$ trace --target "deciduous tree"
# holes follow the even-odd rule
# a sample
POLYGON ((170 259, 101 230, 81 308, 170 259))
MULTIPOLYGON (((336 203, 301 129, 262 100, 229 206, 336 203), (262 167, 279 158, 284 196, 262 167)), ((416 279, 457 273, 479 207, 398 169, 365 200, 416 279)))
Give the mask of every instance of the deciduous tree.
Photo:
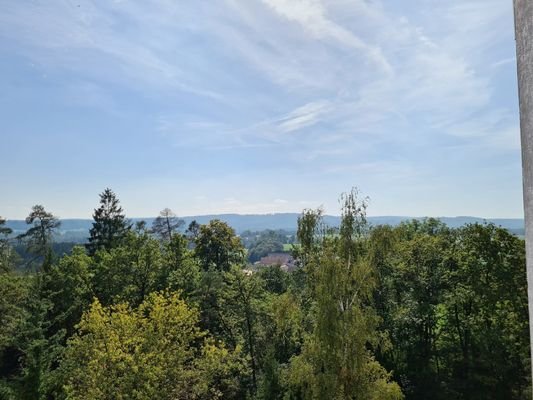
POLYGON ((244 248, 240 240, 235 234, 234 230, 225 223, 216 219, 211 221, 206 225, 201 225, 199 232, 195 240, 195 254, 199 259, 204 270, 208 270, 212 268, 221 271, 229 271, 232 264, 241 264, 244 260, 244 248))
POLYGON ((238 351, 230 351, 210 339, 207 334, 198 328, 198 312, 189 306, 175 294, 153 294, 149 296, 136 310, 123 303, 105 308, 96 300, 81 321, 78 333, 69 342, 62 366, 65 391, 64 397, 73 400, 135 399, 140 400, 206 399, 231 398, 238 389, 238 377, 242 370, 242 361, 238 351))
MULTIPOLYGON (((292 358, 288 378, 292 393, 304 399, 401 399, 403 396, 398 385, 391 380, 391 376, 374 358, 369 348, 379 345, 380 334, 376 331, 378 321, 377 316, 371 305, 371 299, 375 285, 374 272, 368 260, 366 246, 366 202, 357 200, 357 192, 353 191, 342 198, 343 206, 340 235, 326 236, 318 244, 313 238, 320 218, 311 218, 306 214, 300 219, 300 223, 308 222, 298 230, 305 233, 302 248, 307 250, 306 265, 313 277, 312 297, 314 301, 313 314, 314 320, 312 332, 306 337, 301 354, 292 358)), ((308 214, 312 217, 319 214, 308 214)))

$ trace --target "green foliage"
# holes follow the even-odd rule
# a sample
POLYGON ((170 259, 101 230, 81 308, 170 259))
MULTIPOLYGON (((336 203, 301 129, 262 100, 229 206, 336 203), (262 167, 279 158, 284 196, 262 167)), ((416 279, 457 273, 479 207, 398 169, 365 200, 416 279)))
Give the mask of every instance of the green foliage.
POLYGON ((297 238, 300 246, 295 250, 298 250, 297 256, 300 256, 302 262, 305 263, 305 258, 313 252, 319 244, 321 239, 325 234, 325 228, 322 219, 323 213, 323 209, 311 210, 308 209, 303 211, 301 216, 298 219, 297 238))
POLYGON ((172 240, 173 236, 179 228, 183 226, 185 222, 182 220, 177 218, 175 214, 170 209, 166 208, 161 211, 159 216, 153 221, 152 228, 152 232, 158 236, 161 240, 169 242, 172 240))
POLYGON ((437 236, 431 226, 434 221, 429 221, 425 224, 403 225, 394 232, 381 229, 376 230, 372 236, 374 259, 380 272, 381 284, 376 303, 384 321, 383 325, 393 339, 394 357, 405 354, 405 360, 396 358, 392 364, 395 370, 402 378, 407 393, 426 393, 438 392, 440 380, 436 372, 440 365, 433 352, 438 335, 437 326, 439 307, 445 285, 443 274, 446 266, 450 261, 446 255, 451 242, 445 229, 437 236), (407 242, 400 245, 394 241, 398 239, 395 235, 405 235, 411 239, 407 242), (387 255, 377 254, 380 241, 382 246, 388 241, 387 255), (393 258, 393 266, 389 265, 389 260, 385 258, 390 254, 393 258), (417 388, 411 387, 412 382, 417 382, 417 388), (410 365, 404 370, 404 365, 410 365))
POLYGON ((371 237, 373 260, 379 271, 380 283, 375 297, 378 311, 382 318, 382 328, 389 332, 393 350, 381 352, 380 357, 384 364, 392 368, 410 399, 426 399, 430 395, 437 399, 527 399, 530 382, 528 323, 524 244, 522 240, 493 225, 471 225, 452 231, 434 219, 422 222, 416 221, 404 224, 395 229, 380 227, 374 230, 371 237))
POLYGON ((287 291, 291 283, 290 280, 291 276, 280 268, 280 266, 275 265, 270 267, 262 268, 258 273, 261 279, 264 283, 264 287, 268 292, 277 294, 281 294, 287 291))
POLYGON ((112 189, 106 188, 100 195, 100 207, 94 210, 93 218, 94 222, 90 232, 89 242, 86 246, 90 255, 94 255, 99 250, 109 250, 119 246, 127 235, 131 227, 124 215, 119 201, 112 189))
POLYGON ((195 247, 195 253, 200 261, 202 268, 206 271, 212 268, 221 271, 229 271, 232 264, 238 264, 243 262, 244 258, 244 248, 238 237, 235 234, 234 230, 225 223, 219 220, 212 220, 206 225, 202 225, 194 241, 195 247))
POLYGON ((173 235, 171 241, 163 247, 163 267, 159 279, 159 288, 169 287, 176 290, 180 290, 184 298, 188 298, 196 294, 199 288, 202 276, 199 261, 194 256, 193 252, 188 249, 188 241, 186 237, 182 235, 173 235))
POLYGON ((106 305, 114 302, 125 301, 135 304, 140 304, 149 293, 159 288, 160 279, 162 274, 167 273, 163 268, 163 258, 160 248, 160 243, 146 232, 137 233, 129 232, 122 240, 122 245, 106 251, 102 250, 96 253, 95 257, 96 263, 94 270, 95 292, 99 299, 106 305))
POLYGON ((380 336, 376 330, 378 321, 377 316, 370 303, 374 287, 374 270, 368 261, 367 252, 365 202, 358 202, 357 193, 353 191, 341 199, 344 204, 339 236, 324 236, 320 243, 312 238, 320 221, 317 217, 321 213, 307 213, 300 220, 303 225, 299 230, 303 249, 307 250, 305 267, 313 274, 313 286, 312 290, 314 322, 312 331, 305 338, 301 354, 292 358, 288 375, 288 380, 292 393, 306 399, 403 399, 400 387, 391 380, 391 376, 374 358, 369 348, 376 347, 380 342, 380 336))
POLYGON ((29 277, 28 283, 28 295, 22 304, 26 313, 26 318, 21 323, 14 340, 19 353, 20 373, 14 380, 17 391, 16 399, 45 399, 49 389, 49 372, 52 366, 57 360, 61 348, 57 341, 57 336, 52 338, 47 335, 47 331, 54 322, 47 317, 50 304, 47 298, 43 296, 44 276, 45 271, 29 277))
POLYGON ((20 331, 24 323, 28 317, 28 311, 26 307, 30 289, 27 280, 22 276, 12 273, 0 273, 0 399, 15 399, 14 391, 14 387, 22 371, 22 367, 19 360, 22 354, 18 337, 20 331))
POLYGON ((6 220, 0 216, 0 236, 2 236, 6 237, 12 233, 12 232, 11 228, 5 226, 6 222, 6 220))
POLYGON ((524 270, 525 254, 523 242, 503 229, 490 225, 470 225, 458 230, 459 243, 454 251, 455 266, 446 272, 451 289, 445 294, 442 309, 443 325, 440 344, 447 362, 450 366, 452 376, 460 378, 451 382, 451 389, 462 394, 465 398, 476 399, 496 398, 507 399, 525 397, 525 389, 528 384, 526 378, 529 368, 529 352, 527 336, 528 329, 527 316, 527 289, 524 270))
POLYGON ((73 250, 71 255, 64 256, 57 264, 53 265, 47 273, 42 277, 43 283, 43 287, 42 291, 50 305, 47 318, 53 322, 52 326, 49 331, 50 335, 60 332, 66 337, 71 336, 74 332, 74 327, 79 321, 82 315, 83 311, 87 309, 91 302, 93 294, 92 282, 93 284, 92 260, 81 246, 77 246, 73 250))
MULTIPOLYGON (((23 274, 12 268, 15 254, 8 239, 9 231, 0 218, 0 400, 98 399, 351 399, 392 400, 398 399, 519 400, 531 397, 531 391, 525 250, 523 240, 494 225, 470 225, 452 230, 436 219, 369 228, 366 218, 366 200, 360 200, 355 190, 342 197, 341 227, 331 228, 324 224, 321 210, 304 210, 298 222, 297 241, 292 248, 298 267, 288 274, 279 268, 245 269, 244 245, 229 226, 217 219, 206 225, 191 224, 185 235, 178 232, 179 221, 166 209, 152 231, 141 221, 131 230, 114 194, 106 189, 95 218, 87 255, 82 247, 64 249, 60 258, 51 256, 53 231, 58 227, 54 216, 37 206, 29 217, 32 226, 24 237, 34 257, 44 262, 44 266, 23 274)), ((252 259, 278 248, 280 243, 293 240, 287 232, 243 233, 243 240, 252 259)))
POLYGON ((258 327, 258 320, 263 312, 264 296, 264 291, 262 283, 257 277, 244 274, 241 268, 234 266, 223 275, 223 285, 221 289, 220 302, 222 313, 228 327, 234 337, 240 338, 239 342, 243 342, 243 347, 249 357, 250 363, 250 369, 252 380, 252 392, 257 391, 257 383, 259 370, 258 351, 257 349, 258 343, 261 339, 258 327))
POLYGON ((305 320, 304 313, 301 307, 300 300, 296 295, 289 291, 277 296, 268 295, 266 304, 268 319, 263 325, 263 340, 261 348, 261 362, 262 372, 259 383, 258 398, 267 399, 283 399, 288 393, 287 370, 292 356, 300 353, 305 333, 308 327, 305 320))
POLYGON ((19 257, 18 255, 9 242, 9 235, 13 232, 10 228, 5 226, 6 220, 0 217, 0 273, 11 271, 14 267, 18 261, 19 257))
POLYGON ((175 294, 152 293, 137 309, 132 309, 125 302, 105 308, 96 300, 80 322, 79 331, 69 342, 61 367, 65 386, 65 398, 90 400, 103 399, 174 399, 178 398, 197 399, 214 399, 233 395, 238 388, 238 375, 242 370, 241 360, 238 351, 232 352, 217 344, 198 328, 198 312, 189 306, 175 294))
POLYGON ((54 232, 60 225, 60 221, 52 214, 46 211, 42 205, 35 205, 26 219, 26 223, 31 226, 25 233, 18 236, 18 239, 25 242, 27 251, 35 256, 32 262, 39 258, 44 261, 44 268, 50 264, 52 252, 51 246, 54 232))
POLYGON ((276 252, 280 252, 284 251, 284 244, 287 238, 275 231, 271 230, 268 230, 263 232, 257 237, 253 241, 248 249, 248 258, 251 263, 255 262, 266 256, 270 253, 276 252))

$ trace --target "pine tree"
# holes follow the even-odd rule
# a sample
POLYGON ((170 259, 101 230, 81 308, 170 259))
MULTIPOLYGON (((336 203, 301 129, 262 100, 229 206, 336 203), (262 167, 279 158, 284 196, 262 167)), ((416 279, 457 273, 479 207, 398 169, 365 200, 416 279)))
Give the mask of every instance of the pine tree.
POLYGON ((51 263, 52 255, 52 247, 53 235, 55 231, 61 224, 57 217, 46 211, 42 205, 35 205, 26 219, 26 223, 33 226, 24 233, 18 236, 17 239, 25 241, 27 251, 35 256, 30 262, 31 263, 38 259, 43 259, 43 269, 51 263))
POLYGON ((167 242, 171 242, 173 235, 185 222, 177 217, 170 208, 166 208, 161 211, 159 216, 153 221, 152 228, 152 232, 159 236, 163 240, 167 242))
POLYGON ((90 230, 89 242, 86 246, 90 255, 94 255, 100 249, 108 250, 118 246, 124 239, 131 227, 131 225, 124 215, 123 210, 115 193, 111 189, 107 188, 100 195, 100 207, 94 211, 93 218, 94 219, 93 226, 90 230))
POLYGON ((0 235, 8 237, 7 236, 12 233, 12 231, 9 227, 5 226, 6 222, 6 220, 2 217, 0 215, 0 235))
POLYGON ((6 222, 4 218, 0 217, 0 272, 4 272, 9 270, 11 266, 11 262, 13 250, 9 244, 9 235, 13 232, 9 227, 5 226, 6 222))

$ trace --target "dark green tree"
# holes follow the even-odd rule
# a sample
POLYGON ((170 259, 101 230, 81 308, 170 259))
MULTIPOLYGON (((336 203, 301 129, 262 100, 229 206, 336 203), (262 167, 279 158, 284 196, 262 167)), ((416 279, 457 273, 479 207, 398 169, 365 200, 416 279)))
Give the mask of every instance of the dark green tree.
POLYGON ((252 394, 256 393, 260 364, 258 350, 259 323, 258 319, 263 310, 265 292, 261 280, 256 276, 245 274, 239 266, 235 265, 228 271, 223 274, 223 285, 221 289, 220 302, 224 319, 232 331, 233 335, 237 336, 241 341, 250 361, 251 389, 252 394))
POLYGON ((378 285, 375 295, 375 305, 382 319, 382 329, 390 334, 393 351, 387 352, 387 356, 380 355, 380 359, 397 374, 407 396, 413 399, 426 399, 430 394, 435 398, 448 398, 441 386, 443 378, 442 359, 437 344, 439 334, 439 325, 443 296, 447 287, 446 270, 451 267, 449 253, 453 238, 449 229, 443 224, 433 219, 405 223, 393 230, 383 227, 375 228, 370 236, 371 260, 378 273, 378 285))
POLYGON ((300 354, 304 336, 307 326, 304 313, 309 316, 308 312, 304 311, 300 299, 289 291, 280 295, 267 297, 262 308, 266 306, 268 318, 259 320, 260 334, 257 339, 260 359, 261 371, 258 387, 258 398, 263 399, 280 400, 284 398, 294 398, 285 396, 288 392, 288 386, 284 379, 292 357, 300 354))
POLYGON ((12 233, 12 229, 6 226, 6 220, 0 216, 0 236, 2 236, 6 237, 12 233))
POLYGON ((26 276, 12 272, 0 272, 0 399, 18 399, 17 394, 20 390, 20 377, 24 364, 23 339, 20 334, 25 322, 28 317, 28 311, 27 306, 30 293, 30 281, 26 276))
POLYGON ((63 383, 58 375, 58 366, 64 352, 67 339, 75 333, 75 327, 79 322, 83 312, 88 308, 94 295, 92 289, 92 261, 82 246, 75 246, 71 255, 66 255, 40 275, 35 283, 30 311, 31 315, 24 327, 27 343, 23 350, 27 357, 24 371, 23 382, 35 382, 26 386, 38 390, 39 397, 31 395, 30 398, 55 398, 61 391, 63 383))
POLYGON ((371 300, 375 284, 375 274, 368 257, 366 213, 366 200, 359 200, 355 190, 341 197, 343 206, 339 235, 325 235, 319 243, 314 238, 319 219, 320 213, 306 213, 300 220, 299 232, 303 249, 308 252, 305 266, 313 276, 313 283, 310 290, 314 304, 312 332, 305 339, 301 353, 291 359, 288 380, 292 393, 296 398, 345 400, 360 399, 403 399, 399 385, 392 381, 391 376, 375 359, 370 350, 381 344, 380 335, 377 329, 378 318, 371 304, 371 300))
MULTIPOLYGON (((54 266, 51 254, 52 237, 54 229, 60 225, 52 214, 48 213, 40 206, 35 206, 27 219, 27 223, 33 223, 33 227, 19 237, 25 241, 29 251, 34 255, 33 261, 39 259, 44 260, 43 267, 37 273, 21 274, 8 270, 0 274, 0 399, 28 399, 43 398, 47 385, 48 374, 53 362, 57 357, 59 349, 47 335, 47 330, 54 324, 49 314, 50 304, 44 293, 44 289, 46 278, 54 266)), ((68 308, 72 305, 67 301, 62 305, 68 308)))
POLYGON ((270 253, 279 252, 283 252, 283 245, 286 239, 286 238, 279 234, 275 231, 271 230, 266 231, 261 233, 251 244, 248 249, 248 258, 251 263, 257 261, 262 257, 266 256, 270 253))
POLYGON ((200 225, 196 220, 192 220, 194 221, 191 221, 187 228, 186 232, 186 236, 193 245, 197 237, 198 237, 200 229, 200 225))
POLYGON ((452 230, 436 219, 403 223, 396 228, 380 227, 373 229, 371 237, 371 260, 378 272, 378 286, 375 292, 375 304, 381 318, 381 329, 389 333, 392 346, 379 354, 379 360, 388 368, 393 370, 408 399, 529 399, 530 374, 529 369, 527 294, 524 247, 524 242, 504 229, 489 225, 472 225, 452 230))
POLYGON ((99 250, 109 250, 121 244, 129 231, 131 230, 131 225, 123 214, 123 210, 117 197, 111 189, 107 188, 100 195, 100 207, 94 210, 93 219, 94 219, 93 226, 90 230, 89 242, 86 246, 90 255, 94 255, 99 250))
POLYGON ((43 278, 43 293, 50 305, 48 313, 48 319, 54 322, 48 332, 50 336, 54 335, 60 332, 63 338, 71 336, 75 331, 74 327, 79 321, 84 310, 88 308, 94 295, 92 286, 93 274, 92 259, 85 252, 83 246, 75 246, 72 251, 72 254, 62 257, 58 262, 53 265, 43 278))
POLYGON ((30 260, 30 264, 38 259, 43 260, 45 267, 51 264, 53 235, 61 223, 52 213, 47 212, 42 205, 35 205, 26 219, 26 223, 31 226, 25 233, 18 236, 18 238, 24 242, 28 253, 33 254, 34 258, 30 260))
POLYGON ((9 227, 5 226, 6 220, 0 217, 0 273, 9 271, 13 268, 16 261, 17 257, 16 253, 12 247, 9 242, 9 237, 12 233, 12 231, 9 227))
POLYGON ((140 232, 130 231, 122 240, 120 245, 107 251, 99 251, 95 257, 94 276, 94 289, 97 296, 103 304, 107 305, 120 301, 125 301, 137 305, 141 303, 147 295, 158 288, 163 268, 163 258, 160 243, 147 232, 140 232))
POLYGON ((439 343, 446 361, 447 372, 451 378, 449 384, 452 394, 457 393, 459 398, 476 400, 487 399, 519 399, 532 397, 527 389, 531 384, 529 353, 527 298, 527 289, 525 267, 525 249, 524 242, 504 229, 491 225, 473 224, 459 229, 453 255, 455 263, 448 271, 449 289, 442 302, 442 325, 439 343))
POLYGON ((291 277, 290 274, 282 270, 279 266, 274 265, 269 267, 261 269, 258 273, 259 276, 264 283, 264 287, 268 292, 276 294, 281 294, 286 292, 289 286, 291 277))
POLYGON ((202 225, 195 240, 195 253, 199 260, 204 270, 215 269, 221 271, 229 271, 232 264, 241 264, 244 260, 244 248, 240 240, 235 234, 234 230, 225 223, 216 219, 211 221, 206 225, 202 225))
POLYGON ((163 266, 159 275, 158 288, 161 289, 169 287, 170 288, 181 291, 182 295, 186 299, 197 292, 201 275, 201 269, 198 261, 193 252, 188 249, 188 242, 186 236, 179 234, 175 234, 170 242, 163 245, 163 266))

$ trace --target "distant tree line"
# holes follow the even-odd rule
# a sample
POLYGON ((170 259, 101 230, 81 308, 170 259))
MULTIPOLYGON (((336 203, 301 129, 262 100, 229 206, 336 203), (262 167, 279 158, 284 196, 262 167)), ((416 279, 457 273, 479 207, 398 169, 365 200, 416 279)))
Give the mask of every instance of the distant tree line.
POLYGON ((266 230, 258 232, 244 231, 240 236, 244 246, 246 247, 248 259, 252 264, 271 253, 281 252, 285 251, 285 245, 294 243, 295 239, 295 233, 290 233, 283 230, 266 230))
POLYGON ((366 217, 367 202, 354 190, 341 196, 341 225, 335 228, 325 225, 322 210, 303 210, 294 239, 284 232, 244 233, 240 239, 228 225, 216 219, 204 225, 193 222, 188 227, 168 208, 151 224, 129 222, 114 192, 106 188, 93 215, 94 222, 86 246, 77 246, 67 254, 55 254, 53 237, 61 222, 41 205, 33 207, 27 219, 28 230, 17 238, 27 254, 25 271, 15 268, 21 261, 9 238, 12 233, 0 217, 0 399, 287 399, 380 400, 413 399, 529 399, 531 394, 525 253, 523 240, 496 226, 474 224, 452 229, 435 219, 406 222, 396 227, 384 226, 369 227, 366 217), (246 267, 248 257, 279 250, 279 243, 296 242, 292 250, 299 267, 289 274, 274 266, 252 273, 246 267))

